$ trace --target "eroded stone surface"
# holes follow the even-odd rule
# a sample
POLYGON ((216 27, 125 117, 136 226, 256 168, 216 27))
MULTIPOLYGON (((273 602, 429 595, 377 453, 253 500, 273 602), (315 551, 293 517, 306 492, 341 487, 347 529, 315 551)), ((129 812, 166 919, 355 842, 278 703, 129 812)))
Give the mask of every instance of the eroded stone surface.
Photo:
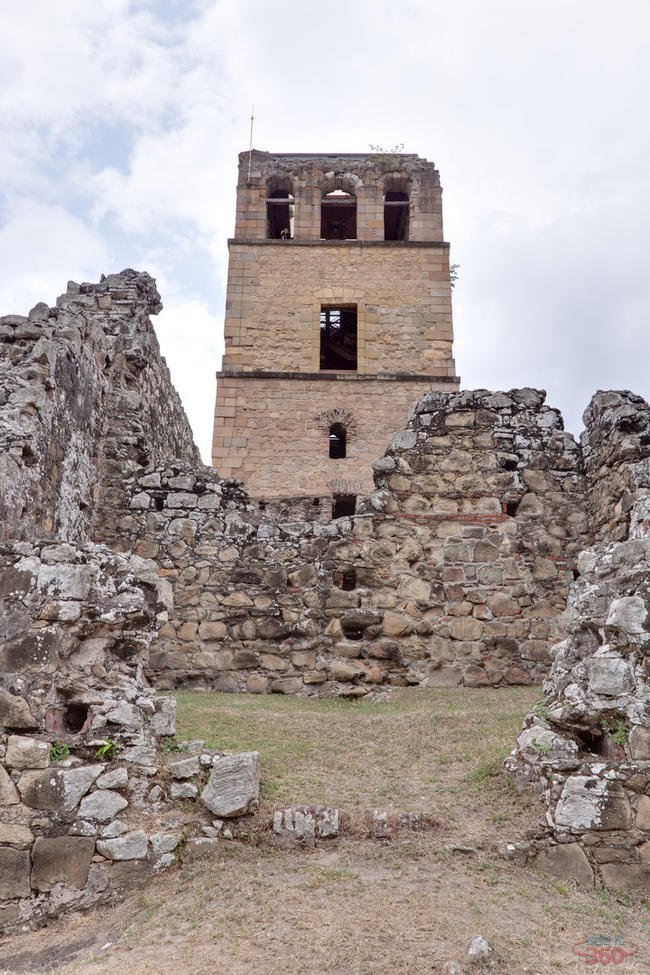
POLYGON ((226 755, 216 759, 207 785, 201 794, 201 799, 214 815, 225 818, 240 815, 249 811, 251 807, 259 798, 260 769, 260 752, 250 752, 236 755, 226 755))
POLYGON ((32 886, 39 891, 50 891, 55 884, 62 883, 77 889, 82 889, 86 883, 91 860, 95 847, 95 841, 90 838, 63 836, 55 837, 38 837, 34 844, 32 854, 33 865, 31 880, 32 886))

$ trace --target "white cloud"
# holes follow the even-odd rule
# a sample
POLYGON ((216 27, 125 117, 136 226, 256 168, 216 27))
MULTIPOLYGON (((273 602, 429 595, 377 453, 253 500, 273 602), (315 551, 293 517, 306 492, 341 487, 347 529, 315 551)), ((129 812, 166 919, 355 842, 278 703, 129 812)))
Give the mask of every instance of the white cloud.
POLYGON ((100 236, 61 206, 44 204, 26 200, 16 200, 13 204, 0 232, 0 265, 3 271, 0 281, 0 314, 16 313, 25 314, 37 301, 46 301, 53 304, 56 297, 64 291, 68 280, 98 280, 100 275, 110 269, 109 248, 100 236))

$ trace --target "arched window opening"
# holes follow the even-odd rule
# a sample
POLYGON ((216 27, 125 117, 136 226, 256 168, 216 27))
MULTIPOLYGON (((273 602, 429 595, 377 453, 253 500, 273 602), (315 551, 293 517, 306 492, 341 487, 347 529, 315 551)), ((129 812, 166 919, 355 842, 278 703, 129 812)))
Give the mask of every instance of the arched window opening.
POLYGON ((66 707, 63 717, 63 729, 70 733, 77 733, 83 730, 88 720, 88 709, 87 705, 76 703, 69 703, 66 707))
POLYGON ((357 371, 357 306, 322 306, 320 316, 320 370, 357 371))
POLYGON ((394 241, 404 241, 409 239, 409 194, 402 191, 386 191, 384 199, 384 239, 394 241))
POLYGON ((321 239, 357 239, 357 224, 356 215, 357 205, 356 196, 339 188, 323 195, 321 202, 321 239))
POLYGON ((344 425, 340 423, 335 423, 330 426, 329 433, 329 457, 332 459, 342 459, 346 457, 347 435, 346 429, 344 425))
POLYGON ((294 233, 294 197, 287 189, 269 189, 269 194, 266 201, 267 211, 267 235, 269 239, 293 239, 294 233))

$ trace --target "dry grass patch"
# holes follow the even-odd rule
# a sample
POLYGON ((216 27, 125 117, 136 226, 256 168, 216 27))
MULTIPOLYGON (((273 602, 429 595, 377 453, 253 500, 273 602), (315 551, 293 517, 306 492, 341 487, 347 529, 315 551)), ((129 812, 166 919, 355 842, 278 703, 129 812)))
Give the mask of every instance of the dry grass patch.
POLYGON ((176 692, 178 739, 203 738, 210 747, 231 751, 260 750, 262 757, 262 814, 285 804, 321 804, 337 806, 355 817, 372 808, 432 813, 450 833, 459 832, 468 843, 490 839, 527 817, 528 801, 515 793, 500 765, 512 748, 524 716, 541 694, 538 687, 494 690, 405 688, 396 690, 389 701, 375 703, 334 699, 305 699, 276 696, 242 696, 186 691, 176 692))

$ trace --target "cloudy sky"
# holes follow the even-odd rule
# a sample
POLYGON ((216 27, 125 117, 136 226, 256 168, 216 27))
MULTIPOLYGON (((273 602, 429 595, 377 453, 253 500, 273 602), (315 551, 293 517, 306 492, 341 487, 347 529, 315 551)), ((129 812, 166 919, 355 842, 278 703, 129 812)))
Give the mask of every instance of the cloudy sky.
POLYGON ((71 279, 92 281, 130 265, 155 275, 166 307, 154 324, 206 461, 209 453, 215 379, 221 353, 228 235, 233 231, 237 152, 248 147, 250 107, 255 106, 254 146, 268 151, 367 151, 371 143, 390 148, 398 143, 438 164, 444 189, 445 234, 461 272, 454 296, 457 366, 464 387, 543 386, 551 404, 562 408, 567 429, 579 433, 582 411, 596 388, 631 388, 650 399, 650 113, 649 0, 409 0, 332 0, 328 3, 234 0, 0 0, 0 313, 24 313, 39 300, 53 301, 71 279))

